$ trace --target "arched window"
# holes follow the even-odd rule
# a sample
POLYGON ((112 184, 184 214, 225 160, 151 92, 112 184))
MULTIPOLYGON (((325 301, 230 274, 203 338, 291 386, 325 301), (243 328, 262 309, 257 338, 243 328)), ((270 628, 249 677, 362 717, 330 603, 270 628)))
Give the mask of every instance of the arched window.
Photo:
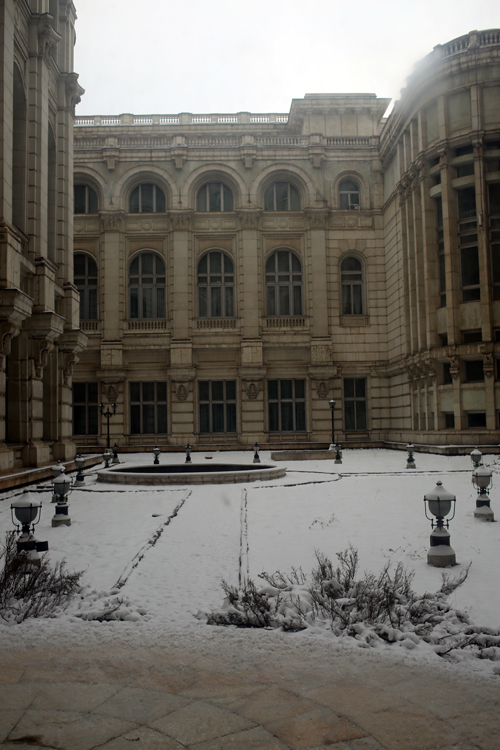
POLYGON ((297 188, 289 182, 285 181, 278 181, 272 183, 266 188, 264 196, 264 210, 269 211, 291 211, 300 210, 300 197, 297 188))
POLYGON ((203 255, 198 264, 198 317, 203 318, 234 317, 235 313, 234 294, 234 265, 230 257, 225 252, 213 250, 203 255))
POLYGON ((269 257, 266 263, 266 303, 267 317, 280 316, 303 315, 302 288, 302 272, 300 259, 292 252, 284 249, 275 252, 269 257))
POLYGON ((97 195, 94 189, 85 184, 74 184, 74 214, 96 214, 98 211, 98 202, 97 195))
POLYGON ((340 209, 359 209, 360 205, 360 193, 358 184, 353 179, 346 179, 341 182, 339 186, 339 205, 340 209))
POLYGON ((80 320, 96 320, 98 316, 97 291, 98 290, 97 281, 98 274, 96 261, 90 256, 85 253, 74 253, 74 283, 77 288, 80 295, 80 320))
POLYGON ((166 315, 166 295, 165 272, 165 263, 156 253, 145 251, 136 256, 130 264, 129 277, 129 319, 164 319, 166 315))
POLYGON ((142 183, 133 190, 130 196, 130 213, 158 213, 165 212, 165 196, 163 191, 156 185, 152 183, 142 183))
POLYGON ((341 267, 342 301, 342 315, 363 315, 363 281, 362 264, 356 257, 347 257, 342 260, 341 267))
POLYGON ((223 183, 219 182, 208 182, 200 188, 197 195, 196 208, 197 212, 222 212, 233 211, 234 204, 232 191, 223 183))

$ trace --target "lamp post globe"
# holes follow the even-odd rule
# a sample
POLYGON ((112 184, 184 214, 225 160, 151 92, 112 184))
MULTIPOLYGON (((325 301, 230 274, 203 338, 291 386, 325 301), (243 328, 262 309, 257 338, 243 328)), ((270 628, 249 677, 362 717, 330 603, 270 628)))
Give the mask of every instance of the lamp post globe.
POLYGON ((474 517, 480 520, 489 521, 494 521, 494 515, 490 506, 490 502, 489 491, 492 485, 492 470, 483 465, 479 465, 473 472, 472 477, 472 482, 478 491, 478 495, 476 501, 476 507, 474 511, 474 517))
POLYGON ((406 445, 407 455, 408 453, 407 458, 406 468, 409 469, 415 469, 416 467, 415 461, 414 458, 414 451, 415 449, 413 444, 408 444, 406 445))
POLYGON ((436 567, 443 567, 456 564, 456 555, 450 544, 449 521, 453 519, 455 514, 456 498, 453 494, 448 492, 443 486, 441 481, 438 481, 434 489, 430 492, 424 495, 424 505, 426 518, 431 521, 432 531, 430 537, 430 547, 427 556, 427 563, 436 567), (453 504, 453 515, 450 519, 444 520, 450 512, 453 504), (436 517, 436 521, 427 515, 427 507, 432 516, 436 517))
POLYGON ((260 447, 257 441, 253 446, 254 455, 253 459, 253 463, 261 463, 259 453, 260 447))
POLYGON ((21 527, 21 538, 25 537, 28 538, 34 530, 34 526, 39 522, 42 504, 31 492, 25 491, 20 497, 11 503, 11 514, 13 523, 19 530, 19 524, 21 527))
POLYGON ((154 463, 155 465, 159 464, 159 456, 161 452, 161 449, 157 446, 155 446, 153 450, 154 459, 154 463))
POLYGON ((85 483, 85 478, 83 473, 83 469, 85 465, 85 460, 84 456, 78 454, 75 459, 75 464, 77 468, 77 475, 73 486, 83 486, 85 483))
POLYGON ((471 460, 474 466, 477 467, 481 464, 482 454, 478 449, 476 446, 470 454, 471 460))
POLYGON ((71 487, 71 483, 70 478, 61 473, 54 481, 54 491, 58 498, 57 504, 55 508, 55 513, 52 519, 52 526, 56 527, 64 525, 67 526, 71 525, 71 520, 69 516, 69 506, 67 500, 67 495, 71 487))

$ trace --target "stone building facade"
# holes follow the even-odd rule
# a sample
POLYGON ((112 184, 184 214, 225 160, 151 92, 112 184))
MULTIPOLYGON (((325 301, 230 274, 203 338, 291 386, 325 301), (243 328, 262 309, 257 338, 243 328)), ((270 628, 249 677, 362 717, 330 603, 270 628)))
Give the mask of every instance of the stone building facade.
POLYGON ((472 32, 436 49, 417 67, 390 116, 383 119, 389 102, 372 94, 311 94, 293 101, 288 114, 133 115, 78 117, 75 129, 75 283, 81 297, 81 326, 90 341, 73 372, 73 437, 81 446, 103 444, 105 428, 98 409, 101 402, 117 404, 110 437, 122 446, 202 444, 216 446, 328 444, 331 434, 330 398, 335 400, 335 431, 342 441, 353 444, 411 441, 428 444, 498 443, 500 396, 500 31, 472 32))
POLYGON ((73 136, 74 110, 82 92, 73 69, 75 9, 71 0, 4 0, 0 5, 0 406, 0 472, 8 472, 20 466, 41 466, 57 458, 68 460, 74 456, 75 448, 72 438, 72 370, 78 354, 86 344, 86 336, 79 328, 79 294, 73 283, 73 136))

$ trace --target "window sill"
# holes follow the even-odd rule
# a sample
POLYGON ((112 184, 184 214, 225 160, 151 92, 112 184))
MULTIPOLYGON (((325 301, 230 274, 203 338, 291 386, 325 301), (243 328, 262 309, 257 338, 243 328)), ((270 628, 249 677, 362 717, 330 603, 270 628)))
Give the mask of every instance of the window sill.
POLYGON ((366 326, 370 324, 368 315, 345 315, 340 317, 340 325, 344 327, 357 327, 366 326))

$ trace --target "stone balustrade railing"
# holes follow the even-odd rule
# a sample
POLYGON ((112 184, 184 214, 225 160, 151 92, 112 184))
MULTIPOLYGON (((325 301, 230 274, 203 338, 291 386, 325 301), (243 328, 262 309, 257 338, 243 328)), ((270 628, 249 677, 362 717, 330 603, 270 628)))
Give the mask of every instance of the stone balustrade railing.
POLYGON ((255 124, 286 124, 288 120, 288 114, 253 114, 244 112, 235 114, 199 114, 183 113, 176 115, 143 115, 123 114, 116 116, 76 116, 75 121, 75 127, 124 126, 180 125, 255 124))

